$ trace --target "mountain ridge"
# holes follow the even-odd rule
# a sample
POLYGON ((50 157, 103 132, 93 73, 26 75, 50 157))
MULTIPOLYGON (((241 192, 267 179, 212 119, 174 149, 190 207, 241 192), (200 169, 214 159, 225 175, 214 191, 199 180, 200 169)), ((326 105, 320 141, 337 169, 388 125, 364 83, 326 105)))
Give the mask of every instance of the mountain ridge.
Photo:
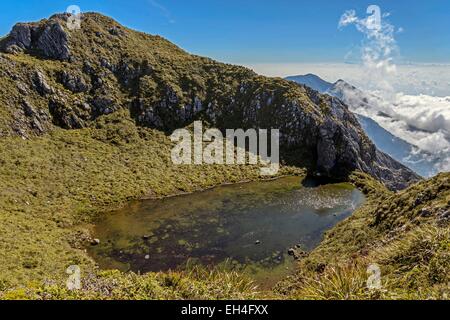
POLYGON ((3 71, 3 77, 8 78, 6 87, 9 91, 5 103, 9 115, 0 127, 1 133, 24 136, 48 132, 54 125, 67 129, 77 129, 94 125, 97 118, 128 108, 136 124, 168 132, 187 125, 197 119, 201 119, 220 129, 233 128, 279 128, 281 132, 280 144, 289 161, 307 167, 313 172, 332 177, 345 177, 354 170, 362 170, 378 178, 392 188, 403 188, 420 178, 405 167, 377 150, 361 129, 355 117, 342 102, 285 80, 260 76, 247 68, 220 63, 210 59, 191 55, 159 36, 152 36, 123 27, 110 18, 94 13, 82 14, 82 29, 70 31, 65 27, 69 14, 58 14, 37 23, 21 23, 14 26, 12 31, 0 44, 3 52, 0 61, 4 70, 16 70, 14 76, 7 71, 3 71), (17 100, 21 106, 21 110, 16 110, 17 100))
MULTIPOLYGON (((222 64, 207 58, 190 55, 159 36, 150 36, 124 28, 111 19, 97 14, 82 15, 84 29, 72 32, 64 29, 67 14, 32 24, 22 24, 15 36, 0 40, 0 299, 399 299, 448 297, 448 274, 449 173, 421 182, 399 192, 388 191, 381 180, 396 190, 419 178, 377 150, 362 131, 355 116, 336 98, 325 96, 311 89, 281 79, 264 78, 245 68, 222 64), (294 161, 309 155, 312 159, 308 169, 314 173, 320 166, 335 165, 335 169, 353 170, 348 180, 367 195, 368 201, 350 217, 329 231, 321 245, 306 257, 299 271, 273 292, 256 292, 254 284, 237 272, 197 269, 144 275, 100 270, 84 249, 92 244, 92 224, 115 208, 141 198, 158 198, 198 191, 219 185, 261 179, 257 166, 174 166, 170 159, 172 144, 167 131, 196 119, 210 121, 215 126, 285 126, 288 134, 284 138, 304 148, 294 149, 294 161), (378 291, 367 290, 367 263, 376 263, 382 267, 384 288, 378 291), (66 289, 68 266, 78 265, 82 270, 82 290, 66 289), (68 59, 64 52, 51 45, 53 38, 68 46, 68 59), (335 156, 349 148, 348 159, 335 156), (64 53, 59 61, 53 54, 64 53), (321 152, 324 159, 314 159, 321 152), (364 168, 367 174, 353 169, 364 168)), ((304 169, 283 164, 279 174, 305 177, 304 169)))
MULTIPOLYGON (((416 146, 393 134, 384 128, 373 119, 363 114, 355 113, 366 133, 379 149, 393 157, 395 159, 424 177, 434 176, 437 172, 436 167, 441 159, 428 152, 421 150, 416 146)), ((313 74, 313 79, 320 79, 326 86, 314 86, 315 82, 310 82, 311 74, 303 76, 293 76, 285 78, 303 85, 310 85, 314 89, 324 94, 328 94, 344 101, 350 108, 354 110, 358 108, 370 108, 369 99, 379 99, 378 97, 372 96, 360 90, 354 86, 341 79, 338 80, 334 83, 326 82, 319 77, 313 74)), ((385 113, 384 117, 391 117, 385 113)))

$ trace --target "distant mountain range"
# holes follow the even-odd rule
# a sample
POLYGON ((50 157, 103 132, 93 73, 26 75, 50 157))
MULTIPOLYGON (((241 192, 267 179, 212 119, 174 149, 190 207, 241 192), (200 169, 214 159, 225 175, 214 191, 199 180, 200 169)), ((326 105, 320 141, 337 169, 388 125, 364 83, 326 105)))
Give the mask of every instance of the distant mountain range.
POLYGON ((308 74, 304 75, 292 76, 286 78, 286 80, 297 82, 297 83, 305 85, 313 89, 322 93, 326 93, 327 91, 333 87, 333 84, 324 80, 316 75, 312 74, 308 74))
MULTIPOLYGON (((388 154, 398 161, 407 166, 419 174, 425 177, 434 176, 437 172, 436 168, 441 159, 437 156, 425 151, 421 150, 416 146, 396 136, 381 126, 374 120, 369 117, 359 114, 355 111, 363 109, 371 109, 370 102, 380 98, 365 92, 348 83, 343 80, 339 80, 334 83, 328 82, 313 74, 305 74, 307 75, 291 76, 286 79, 309 87, 321 93, 328 94, 338 98, 347 104, 351 110, 355 112, 361 125, 369 137, 380 150, 388 154)), ((378 114, 382 116, 389 117, 387 114, 378 114)))

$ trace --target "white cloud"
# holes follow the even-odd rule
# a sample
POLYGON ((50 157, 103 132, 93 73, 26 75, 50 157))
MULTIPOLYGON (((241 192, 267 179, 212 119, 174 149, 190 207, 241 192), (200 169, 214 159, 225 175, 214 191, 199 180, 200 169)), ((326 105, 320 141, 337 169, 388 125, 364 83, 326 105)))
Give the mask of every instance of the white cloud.
POLYGON ((426 151, 436 154, 441 153, 449 155, 450 149, 450 97, 445 98, 428 96, 424 95, 416 96, 405 95, 400 93, 395 96, 392 100, 374 99, 370 99, 367 107, 357 107, 353 111, 370 117, 376 121, 382 126, 393 134, 426 151), (385 117, 386 113, 389 117, 385 117))
MULTIPOLYGON (((441 171, 449 171, 450 167, 450 65, 422 64, 395 65, 394 61, 399 57, 399 51, 394 34, 404 32, 402 28, 397 29, 384 19, 390 14, 381 14, 379 7, 373 6, 368 8, 369 17, 359 18, 354 10, 348 10, 341 17, 338 24, 339 29, 353 25, 363 36, 359 50, 361 64, 262 64, 249 66, 256 71, 271 76, 283 76, 313 73, 332 83, 339 79, 343 79, 347 82, 368 93, 369 103, 362 105, 358 103, 348 103, 352 111, 368 116, 376 121, 387 130, 423 150, 431 153, 440 159, 437 169, 441 171)), ((349 90, 347 100, 361 101, 361 98, 350 96, 355 93, 349 90)), ((352 56, 353 52, 349 52, 347 56, 352 56)))
MULTIPOLYGON (((363 35, 361 55, 362 64, 361 68, 366 73, 365 80, 366 84, 363 89, 371 90, 373 95, 369 104, 363 106, 359 112, 368 116, 375 120, 386 129, 423 150, 440 155, 446 160, 450 157, 450 97, 436 97, 432 91, 432 95, 409 95, 396 88, 393 79, 398 78, 398 69, 394 62, 399 53, 395 38, 396 28, 385 19, 389 14, 381 15, 380 8, 372 5, 367 12, 373 14, 365 18, 358 18, 354 11, 348 11, 343 14, 339 23, 340 27, 354 24, 363 35)), ((409 75, 420 82, 421 87, 433 87, 438 86, 437 78, 425 79, 417 78, 417 71, 415 75, 409 75)))
MULTIPOLYGON (((418 95, 423 94, 433 96, 450 96, 450 65, 446 64, 405 64, 401 65, 396 65, 395 72, 385 76, 394 92, 402 92, 409 95, 418 95)), ((339 79, 343 79, 348 82, 363 90, 377 90, 368 80, 370 73, 367 73, 365 68, 358 64, 332 63, 316 63, 312 64, 302 63, 290 63, 286 64, 282 63, 261 63, 259 64, 248 64, 246 65, 259 73, 267 76, 278 77, 283 77, 311 73, 315 74, 328 81, 333 83, 339 79)))
POLYGON ((397 96, 396 104, 393 108, 396 112, 399 118, 416 127, 431 132, 437 132, 442 130, 450 134, 450 97, 434 97, 425 95, 415 96, 399 94, 397 96))
POLYGON ((393 91, 391 84, 387 78, 396 73, 397 69, 393 61, 395 57, 399 56, 399 50, 395 38, 395 27, 385 19, 391 15, 387 13, 382 14, 380 7, 376 6, 370 6, 367 11, 368 16, 361 18, 357 17, 354 10, 346 11, 341 17, 339 23, 339 29, 350 25, 354 25, 358 31, 362 33, 363 37, 360 48, 360 57, 362 62, 361 66, 370 77, 366 77, 366 81, 368 81, 370 86, 376 89, 382 90, 386 92, 393 91))
POLYGON ((355 10, 347 10, 341 17, 338 26, 341 28, 357 22, 358 20, 357 16, 356 18, 356 14, 355 10))
POLYGON ((396 136, 399 137, 413 145, 417 146, 420 150, 428 152, 434 155, 436 159, 440 159, 437 163, 436 171, 449 171, 450 159, 450 97, 436 97, 425 95, 406 95, 402 93, 398 93, 391 97, 382 99, 378 96, 379 92, 372 92, 364 94, 367 104, 361 104, 362 99, 358 92, 350 90, 343 91, 344 99, 347 103, 352 111, 363 115, 373 119, 384 128, 396 136))

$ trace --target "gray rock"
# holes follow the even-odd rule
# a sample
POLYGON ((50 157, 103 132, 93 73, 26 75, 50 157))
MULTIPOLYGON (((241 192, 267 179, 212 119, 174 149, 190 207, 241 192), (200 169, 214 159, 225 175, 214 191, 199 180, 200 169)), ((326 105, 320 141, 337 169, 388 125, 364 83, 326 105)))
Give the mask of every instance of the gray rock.
POLYGON ((91 100, 91 105, 93 106, 94 116, 96 117, 102 115, 107 115, 112 113, 116 111, 120 108, 115 102, 113 99, 107 96, 98 96, 91 100))
POLYGON ((203 110, 203 106, 201 100, 197 97, 195 97, 194 102, 194 113, 197 113, 202 111, 203 110))
POLYGON ((54 93, 54 92, 53 88, 49 85, 48 84, 46 79, 43 73, 39 71, 37 71, 33 74, 32 81, 35 90, 40 94, 44 96, 45 95, 49 94, 54 93))
POLYGON ((288 254, 293 257, 297 261, 302 259, 309 255, 308 254, 306 251, 300 250, 302 249, 296 246, 295 248, 292 248, 288 250, 288 254))
POLYGON ((320 127, 319 132, 319 138, 317 144, 317 150, 318 158, 317 165, 318 169, 327 173, 330 173, 332 169, 336 166, 337 154, 336 155, 335 141, 338 129, 335 122, 329 119, 320 127))
POLYGON ((26 117, 29 118, 29 125, 34 132, 38 134, 41 134, 45 132, 47 127, 48 117, 46 113, 41 111, 37 111, 27 100, 23 100, 21 105, 23 110, 26 117))
POLYGON ((70 56, 70 52, 68 44, 68 38, 66 33, 62 27, 59 23, 55 22, 55 23, 45 26, 36 44, 36 48, 41 51, 44 56, 50 58, 61 60, 69 60, 70 56))
POLYGON ((9 46, 14 45, 22 49, 26 49, 30 48, 31 44, 31 29, 29 25, 23 24, 16 24, 13 28, 10 34, 11 40, 11 44, 9 46))
POLYGON ((49 101, 49 110, 51 115, 53 119, 53 123, 56 125, 66 129, 79 129, 85 127, 85 122, 81 116, 77 113, 77 109, 73 109, 73 108, 67 105, 67 102, 60 98, 54 98, 49 101))
POLYGON ((51 21, 42 25, 36 24, 32 24, 20 23, 15 25, 7 37, 0 42, 0 49, 5 52, 10 53, 21 51, 28 51, 31 53, 37 52, 45 58, 55 59, 65 61, 70 60, 70 51, 68 41, 68 36, 61 25, 57 21, 51 21))
POLYGON ((105 68, 111 71, 114 71, 114 69, 110 62, 106 59, 105 58, 101 58, 100 61, 100 65, 105 68))
POLYGON ((25 84, 21 82, 17 82, 17 84, 16 85, 19 91, 19 93, 25 96, 29 94, 29 88, 25 84))
POLYGON ((111 35, 116 36, 124 36, 125 34, 125 33, 120 27, 116 26, 113 27, 108 30, 111 35))
POLYGON ((36 118, 33 118, 31 121, 31 127, 40 134, 45 132, 45 130, 43 126, 40 121, 36 118))
POLYGON ((64 87, 74 93, 78 93, 85 92, 89 90, 89 86, 81 75, 72 74, 66 71, 63 71, 59 76, 60 83, 61 82, 64 86, 64 87))
POLYGON ((22 107, 26 116, 28 117, 32 117, 36 116, 36 112, 33 106, 26 100, 25 99, 22 103, 22 107))
POLYGON ((424 217, 428 217, 432 215, 432 213, 430 209, 431 208, 423 208, 420 213, 421 216, 424 217))
POLYGON ((445 226, 449 224, 450 222, 450 208, 446 208, 448 209, 442 209, 438 214, 437 219, 438 225, 443 226, 445 226))

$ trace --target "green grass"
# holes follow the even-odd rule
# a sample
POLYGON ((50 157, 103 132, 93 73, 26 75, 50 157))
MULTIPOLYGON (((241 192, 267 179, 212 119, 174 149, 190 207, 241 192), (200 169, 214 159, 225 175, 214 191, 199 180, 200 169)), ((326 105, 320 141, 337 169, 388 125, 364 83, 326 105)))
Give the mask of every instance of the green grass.
POLYGON ((298 273, 280 283, 277 288, 278 293, 290 298, 309 299, 448 299, 450 295, 450 231, 449 222, 442 221, 442 213, 450 209, 450 174, 444 173, 432 179, 416 184, 405 190, 395 194, 388 191, 377 182, 365 174, 355 173, 352 177, 353 183, 367 192, 368 201, 350 217, 326 233, 324 240, 309 256, 300 262, 298 273), (381 269, 382 290, 368 290, 366 283, 368 277, 367 268, 374 263, 381 269), (417 215, 426 207, 430 214, 424 216, 417 215), (414 208, 409 205, 415 203, 414 208))
POLYGON ((68 290, 65 285, 57 284, 32 284, 26 287, 7 291, 1 298, 12 300, 91 300, 95 299, 108 300, 137 300, 188 299, 202 300, 207 299, 255 299, 259 294, 256 287, 251 280, 237 273, 218 270, 210 270, 198 267, 191 270, 183 272, 151 273, 144 275, 139 275, 132 273, 124 274, 118 271, 101 271, 83 276, 82 290, 68 290))
MULTIPOLYGON (((0 140, 0 182, 2 186, 0 199, 0 283, 14 285, 53 278, 60 279, 65 278, 65 270, 70 265, 77 264, 89 270, 95 265, 83 250, 89 236, 89 225, 106 212, 131 200, 146 197, 159 197, 200 190, 223 184, 262 179, 258 166, 222 166, 218 165, 204 166, 173 166, 170 157, 172 144, 167 136, 158 131, 137 127, 120 112, 100 120, 95 129, 67 130, 58 129, 47 135, 30 140, 11 137, 0 140)), ((303 174, 302 170, 294 168, 283 168, 279 174, 303 174)))
MULTIPOLYGON (((356 172, 349 179, 368 196, 368 202, 350 217, 328 232, 321 244, 300 262, 298 273, 279 284, 273 292, 259 293, 245 276, 224 270, 199 269, 177 273, 139 275, 114 271, 99 272, 85 251, 93 223, 107 212, 131 200, 146 197, 160 197, 205 189, 225 183, 260 180, 259 168, 252 166, 173 166, 169 158, 172 144, 162 131, 145 128, 133 103, 137 101, 148 107, 165 100, 171 90, 179 101, 169 107, 176 111, 198 98, 206 105, 210 104, 221 119, 223 129, 246 125, 241 113, 224 113, 223 106, 254 106, 257 100, 265 105, 258 124, 283 127, 293 121, 288 107, 299 106, 307 121, 318 127, 329 115, 330 97, 310 94, 307 89, 281 79, 258 76, 251 70, 191 55, 161 37, 148 35, 120 26, 112 19, 96 14, 86 14, 82 31, 68 31, 73 59, 71 63, 45 59, 28 54, 0 54, 0 215, 0 297, 15 299, 165 299, 169 298, 214 299, 267 297, 285 299, 346 299, 445 298, 449 288, 449 226, 441 217, 450 207, 450 174, 443 174, 398 193, 390 192, 379 182, 365 174, 356 172), (102 85, 87 92, 73 93, 58 80, 62 70, 83 78, 92 86, 101 77, 102 85), (108 97, 119 110, 111 115, 103 116, 85 110, 82 105, 97 97, 108 97), (73 293, 65 289, 66 268, 75 264, 81 267, 84 275, 83 290, 73 293), (383 291, 369 292, 365 286, 367 265, 379 263, 383 276, 383 291), (33 87, 32 74, 40 70, 54 91, 53 95, 40 95, 33 87), (22 108, 25 101, 34 107, 44 128, 44 133, 36 131, 32 122, 37 116, 27 116, 22 108), (64 119, 82 119, 83 129, 65 130, 64 119), (49 115, 49 103, 55 99, 60 102, 59 116, 49 115), (114 72, 102 66, 99 56, 118 69, 114 72), (110 35, 110 27, 122 28, 122 36, 110 35)), ((165 112, 165 131, 187 125, 175 117, 176 112, 165 112)), ((304 166, 311 162, 311 150, 296 150, 295 159, 304 166)), ((283 166, 280 175, 306 173, 303 169, 283 166)), ((371 146, 362 131, 363 146, 371 146)))
MULTIPOLYGON (((245 276, 225 270, 198 270, 164 274, 151 273, 143 276, 129 273, 95 271, 94 264, 84 250, 90 238, 90 226, 106 212, 131 200, 143 197, 161 197, 179 193, 196 191, 222 184, 261 179, 258 168, 253 166, 172 166, 169 157, 172 144, 166 135, 158 131, 134 126, 129 118, 119 112, 100 119, 95 127, 77 130, 55 130, 49 134, 30 140, 11 137, 2 139, 0 145, 0 181, 3 186, 0 196, 0 269, 0 289, 2 298, 59 299, 147 299, 188 298, 211 299, 241 298, 314 299, 441 299, 448 297, 450 236, 448 225, 439 220, 440 214, 449 207, 449 174, 442 174, 435 178, 415 185, 399 193, 392 193, 372 178, 362 173, 355 173, 351 178, 352 182, 367 193, 367 203, 350 217, 329 231, 320 245, 299 263, 299 272, 278 284, 273 292, 259 292, 245 276), (83 290, 76 292, 65 290, 66 268, 74 264, 80 265, 84 273, 83 290), (378 264, 382 271, 383 288, 377 292, 366 289, 367 267, 373 263, 378 264), (425 208, 432 213, 425 216, 418 214, 425 208), (411 210, 410 205, 413 201, 417 205, 411 210)), ((304 174, 302 170, 284 166, 280 174, 304 174)))

